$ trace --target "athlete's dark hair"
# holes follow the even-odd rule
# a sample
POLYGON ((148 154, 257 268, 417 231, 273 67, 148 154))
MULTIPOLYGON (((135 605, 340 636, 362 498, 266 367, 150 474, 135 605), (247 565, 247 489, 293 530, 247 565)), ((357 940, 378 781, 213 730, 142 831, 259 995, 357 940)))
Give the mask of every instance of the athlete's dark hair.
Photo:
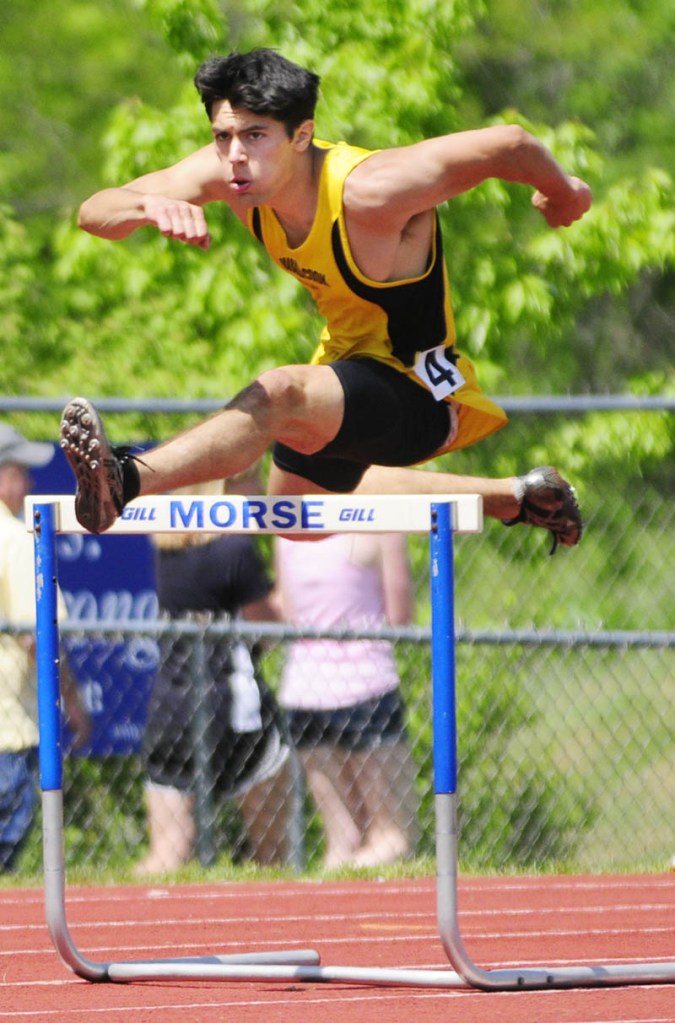
POLYGON ((243 54, 233 53, 226 57, 210 57, 198 69, 193 80, 211 120, 213 102, 226 99, 233 108, 242 108, 274 118, 285 125, 289 135, 305 120, 313 118, 320 80, 319 76, 289 61, 274 50, 261 48, 243 54))

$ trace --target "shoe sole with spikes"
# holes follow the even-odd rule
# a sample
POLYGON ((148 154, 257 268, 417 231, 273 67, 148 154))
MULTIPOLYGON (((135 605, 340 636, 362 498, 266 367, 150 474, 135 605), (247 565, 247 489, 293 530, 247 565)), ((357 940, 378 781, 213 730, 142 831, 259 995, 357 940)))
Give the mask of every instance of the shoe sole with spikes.
POLYGON ((123 494, 123 475, 120 460, 109 443, 101 420, 94 406, 86 399, 78 397, 71 400, 64 409, 60 429, 61 437, 60 444, 76 478, 75 514, 78 521, 88 532, 99 534, 110 528, 121 513, 124 505, 123 494))

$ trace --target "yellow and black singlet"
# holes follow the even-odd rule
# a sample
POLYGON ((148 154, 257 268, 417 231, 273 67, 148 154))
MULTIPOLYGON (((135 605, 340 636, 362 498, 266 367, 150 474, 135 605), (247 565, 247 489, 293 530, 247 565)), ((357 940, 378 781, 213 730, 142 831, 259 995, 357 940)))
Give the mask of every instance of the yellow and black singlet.
POLYGON ((433 393, 436 399, 456 401, 460 418, 457 435, 447 450, 463 448, 493 433, 507 423, 506 413, 480 391, 472 361, 454 349, 455 333, 447 272, 443 258, 441 230, 438 218, 428 269, 419 277, 391 282, 377 282, 366 277, 359 269, 351 253, 345 223, 342 198, 345 179, 360 162, 372 155, 371 151, 341 143, 333 144, 315 140, 315 145, 327 150, 320 176, 316 213, 312 227, 303 244, 291 249, 282 226, 271 207, 259 206, 249 211, 247 223, 250 231, 264 246, 273 261, 296 278, 310 291, 326 324, 311 362, 324 364, 347 358, 370 357, 393 367, 433 393))

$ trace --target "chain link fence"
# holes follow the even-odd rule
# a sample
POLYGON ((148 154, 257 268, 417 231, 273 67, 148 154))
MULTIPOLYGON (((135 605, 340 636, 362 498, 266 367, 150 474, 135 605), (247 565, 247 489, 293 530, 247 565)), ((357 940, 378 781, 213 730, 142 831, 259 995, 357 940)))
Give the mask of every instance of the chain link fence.
MULTIPOLYGON (((583 870, 666 869, 675 853, 675 663, 672 475, 667 466, 648 480, 633 468, 622 482, 600 472, 585 481, 581 499, 587 530, 580 548, 550 557, 542 532, 487 522, 482 537, 457 537, 455 559, 459 760, 460 856, 463 869, 583 870)), ((130 665, 158 666, 166 638, 181 642, 198 664, 200 644, 241 641, 259 649, 259 675, 274 693, 289 643, 306 633, 274 624, 162 622, 147 616, 143 621, 70 621, 62 627, 68 660, 94 715, 104 694, 117 693, 115 740, 130 739, 137 752, 66 757, 64 791, 67 866, 129 873, 147 846, 145 771, 137 731, 146 711, 148 691, 137 686, 130 665)), ((195 758, 193 801, 195 858, 206 867, 257 860, 281 862, 297 872, 321 867, 325 848, 324 824, 308 789, 301 757, 292 749, 273 774, 247 793, 223 793, 209 779, 205 732, 224 723, 204 715, 204 703, 197 700, 192 718, 195 758), (260 853, 267 830, 274 834, 274 852, 260 853)), ((415 799, 406 801, 404 825, 415 835, 415 855, 432 855, 434 838, 432 764, 428 543, 424 537, 409 538, 417 592, 416 627, 378 631, 377 637, 393 643, 405 706, 408 743, 414 766, 415 799)), ((37 827, 19 863, 19 875, 40 869, 39 832, 37 827)), ((526 415, 511 426, 512 447, 531 435, 533 425, 526 415)), ((345 642, 363 634, 336 633, 345 642)), ((480 469, 468 462, 454 471, 480 469)))

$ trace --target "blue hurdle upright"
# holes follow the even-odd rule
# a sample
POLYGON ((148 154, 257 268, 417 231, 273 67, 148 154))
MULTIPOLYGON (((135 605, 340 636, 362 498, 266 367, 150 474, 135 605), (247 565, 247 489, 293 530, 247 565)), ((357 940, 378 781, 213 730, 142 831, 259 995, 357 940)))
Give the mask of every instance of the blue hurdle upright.
POLYGON ((86 980, 126 982, 158 979, 247 980, 319 982, 333 981, 378 985, 454 988, 470 987, 505 991, 675 982, 675 963, 540 967, 483 970, 467 954, 458 925, 457 746, 455 675, 454 572, 453 536, 457 533, 479 533, 482 528, 482 500, 476 495, 357 497, 349 494, 298 497, 159 497, 138 499, 127 507, 111 532, 141 533, 178 531, 292 533, 394 531, 429 533, 432 618, 433 748, 435 802, 437 914, 439 933, 452 970, 367 967, 323 966, 315 949, 239 955, 219 954, 183 958, 96 962, 83 955, 72 940, 66 917, 65 865, 57 591, 56 538, 59 533, 82 532, 74 517, 72 496, 28 498, 26 519, 35 536, 38 689, 46 919, 52 940, 64 964, 86 980))

